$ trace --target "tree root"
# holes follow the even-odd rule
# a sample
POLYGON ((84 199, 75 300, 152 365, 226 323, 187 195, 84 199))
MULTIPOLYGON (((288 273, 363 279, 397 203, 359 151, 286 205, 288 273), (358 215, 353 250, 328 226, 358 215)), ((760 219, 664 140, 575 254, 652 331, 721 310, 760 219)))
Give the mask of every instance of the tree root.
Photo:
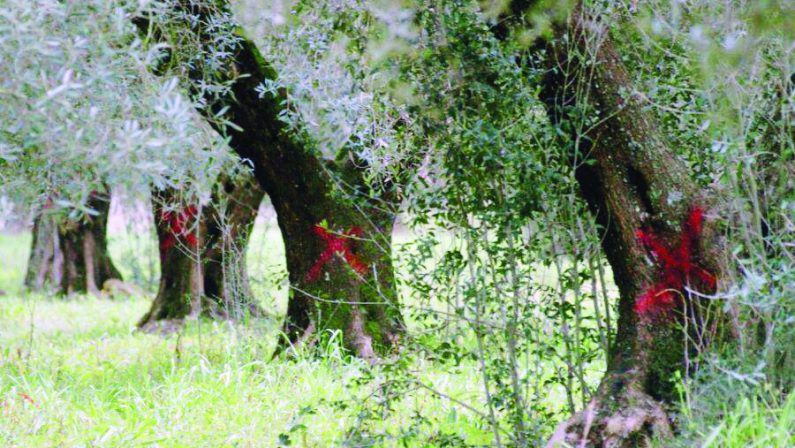
POLYGON ((672 436, 671 426, 664 405, 644 392, 638 382, 628 382, 624 375, 609 375, 603 381, 599 391, 586 408, 560 424, 547 444, 547 448, 564 447, 579 447, 626 448, 651 446, 651 440, 656 437, 667 438, 672 436))
POLYGON ((233 305, 226 305, 218 302, 219 299, 212 299, 205 297, 202 311, 202 315, 211 319, 221 321, 228 321, 236 323, 245 321, 247 319, 273 319, 272 315, 266 311, 259 305, 252 302, 233 305))

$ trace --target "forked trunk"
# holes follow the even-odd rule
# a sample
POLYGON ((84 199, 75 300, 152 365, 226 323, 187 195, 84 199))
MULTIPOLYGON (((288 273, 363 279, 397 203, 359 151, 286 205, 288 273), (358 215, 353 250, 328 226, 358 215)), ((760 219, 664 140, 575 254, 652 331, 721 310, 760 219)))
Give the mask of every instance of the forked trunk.
POLYGON ((184 317, 203 315, 214 318, 239 320, 251 316, 261 316, 265 314, 258 304, 250 288, 245 260, 247 246, 264 193, 249 174, 232 179, 224 179, 219 182, 213 204, 203 210, 193 205, 175 207, 177 195, 174 191, 153 193, 153 207, 158 238, 161 266, 161 275, 158 293, 150 310, 138 325, 145 331, 170 332, 181 327, 184 317))
MULTIPOLYGON (((720 248, 711 225, 702 226, 702 214, 710 215, 710 202, 690 178, 687 167, 666 144, 652 115, 645 110, 614 47, 605 24, 578 5, 565 23, 557 24, 554 39, 537 43, 537 51, 545 53, 546 72, 540 97, 555 125, 569 121, 562 129, 589 129, 583 134, 571 134, 568 140, 581 192, 604 232, 602 244, 620 294, 617 333, 608 355, 607 371, 590 405, 558 428, 549 446, 563 446, 564 442, 577 446, 633 447, 645 444, 650 433, 670 436, 670 424, 663 404, 674 398, 675 372, 688 369, 687 359, 715 338, 723 321, 706 303, 690 293, 688 289, 711 293, 721 275, 720 248)), ((517 2, 518 12, 527 6, 527 2, 517 2)))
POLYGON ((265 194, 251 174, 246 173, 235 179, 225 179, 220 182, 211 208, 208 212, 207 235, 207 247, 204 257, 204 290, 209 308, 205 311, 214 316, 239 320, 248 316, 261 316, 265 314, 259 305, 251 289, 247 270, 246 257, 247 249, 259 207, 265 194))
POLYGON ((94 192, 87 205, 95 212, 77 220, 63 219, 45 212, 38 216, 34 223, 32 248, 25 281, 25 285, 32 290, 38 290, 49 287, 62 294, 87 293, 98 295, 106 281, 113 279, 121 280, 121 275, 114 265, 108 253, 106 236, 110 202, 109 197, 102 197, 94 192))

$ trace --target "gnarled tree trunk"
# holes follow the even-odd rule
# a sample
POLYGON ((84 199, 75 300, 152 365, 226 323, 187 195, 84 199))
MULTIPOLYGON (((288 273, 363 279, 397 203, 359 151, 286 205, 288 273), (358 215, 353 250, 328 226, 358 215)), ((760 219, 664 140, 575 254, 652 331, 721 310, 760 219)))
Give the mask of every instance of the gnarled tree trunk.
MULTIPOLYGON (((226 71, 215 74, 230 86, 229 93, 220 97, 206 96, 209 123, 230 138, 230 146, 243 158, 253 162, 255 176, 273 203, 285 244, 291 288, 285 331, 291 344, 303 344, 313 340, 326 329, 342 331, 345 346, 356 354, 371 359, 390 348, 404 329, 396 304, 389 242, 394 213, 388 212, 383 217, 369 198, 345 198, 336 186, 334 177, 345 173, 349 186, 364 187, 359 170, 349 167, 350 161, 323 161, 292 139, 287 125, 279 118, 287 102, 284 91, 258 93, 259 88, 278 76, 259 51, 254 43, 238 32, 239 41, 228 59, 226 71), (223 111, 225 119, 235 123, 236 127, 226 127, 214 117, 223 111), (328 248, 332 251, 315 276, 312 266, 329 255, 328 248), (322 235, 315 227, 325 221, 329 225, 322 235)), ((196 25, 182 24, 197 34, 201 42, 213 42, 213 30, 208 26, 215 14, 228 14, 228 2, 216 1, 212 5, 182 4, 177 6, 198 18, 196 25)), ((154 32, 154 39, 167 39, 169 35, 143 17, 135 21, 143 32, 154 32)), ((203 80, 202 68, 194 68, 189 75, 195 81, 203 80)))
MULTIPOLYGON (((343 345, 362 358, 373 362, 389 348, 395 346, 404 330, 403 322, 398 308, 391 255, 391 237, 395 216, 392 212, 379 209, 365 199, 357 202, 358 208, 327 193, 325 197, 314 197, 312 201, 303 202, 272 198, 284 239, 291 290, 284 330, 290 345, 297 346, 314 342, 328 330, 341 331, 343 345)), ((321 192, 330 188, 323 182, 329 182, 320 176, 314 188, 321 192)))
POLYGON ((208 211, 207 236, 207 247, 204 254, 204 290, 209 306, 208 313, 217 317, 239 319, 248 316, 261 316, 265 314, 258 304, 251 289, 247 272, 246 255, 249 242, 259 208, 265 193, 250 174, 246 173, 239 178, 221 180, 217 186, 218 190, 208 211))
POLYGON ((49 286, 58 292, 66 294, 83 293, 99 294, 105 282, 111 279, 121 279, 121 275, 114 265, 108 253, 106 236, 110 202, 110 198, 93 193, 87 206, 95 212, 78 220, 66 219, 44 213, 36 217, 34 223, 32 247, 24 285, 33 290, 40 290, 49 286))
MULTIPOLYGON (((670 424, 664 404, 673 399, 674 373, 686 369, 685 359, 698 348, 687 342, 683 326, 690 337, 706 345, 720 329, 721 319, 710 319, 706 304, 688 292, 688 287, 708 293, 715 287, 714 280, 721 278, 720 247, 711 225, 701 229, 699 214, 711 212, 709 200, 690 177, 686 166, 667 145, 652 115, 645 110, 611 41, 605 25, 578 5, 572 12, 567 22, 555 24, 554 39, 537 42, 535 49, 544 55, 546 70, 540 98, 554 124, 568 130, 589 129, 583 134, 572 134, 566 143, 570 147, 577 180, 593 214, 605 233, 602 244, 620 294, 617 333, 608 355, 607 371, 590 405, 558 428, 549 446, 562 446, 563 442, 576 446, 634 447, 645 444, 649 434, 670 435, 670 424), (648 305, 664 301, 664 311, 651 309, 648 305), (597 117, 585 126, 576 126, 588 117, 597 117), (674 258, 664 256, 665 247, 671 250, 674 258)), ((513 4, 513 12, 521 15, 532 2, 520 1, 513 4)))
POLYGON ((200 210, 194 205, 176 206, 177 192, 170 190, 152 192, 152 205, 160 258, 160 278, 158 291, 150 309, 140 321, 138 325, 143 331, 169 333, 179 328, 184 318, 190 315, 194 315, 200 311, 204 290, 201 262, 201 252, 202 242, 205 236, 205 224, 200 216, 200 210))
POLYGON ((225 178, 219 181, 211 206, 201 209, 192 205, 175 207, 177 195, 175 191, 153 192, 153 208, 159 244, 161 275, 159 289, 151 308, 138 325, 145 331, 170 332, 180 327, 184 318, 201 314, 214 318, 238 320, 248 316, 264 316, 250 288, 245 260, 247 246, 264 193, 250 175, 241 175, 235 178, 225 178))
POLYGON ((24 285, 29 291, 59 290, 63 273, 63 255, 61 251, 57 220, 55 216, 45 213, 40 213, 35 217, 32 232, 32 244, 27 267, 24 285))

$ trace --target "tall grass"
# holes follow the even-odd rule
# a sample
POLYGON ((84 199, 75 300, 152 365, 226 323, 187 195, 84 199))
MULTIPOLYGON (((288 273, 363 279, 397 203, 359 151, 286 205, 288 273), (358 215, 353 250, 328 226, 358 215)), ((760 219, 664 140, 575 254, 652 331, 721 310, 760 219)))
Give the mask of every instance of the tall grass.
MULTIPOLYGON (((286 302, 285 284, 268 278, 284 269, 278 231, 259 221, 253 238, 249 267, 274 318, 239 325, 201 320, 191 321, 181 333, 165 338, 134 332, 134 324, 146 310, 152 297, 136 297, 124 300, 77 296, 66 299, 23 294, 20 289, 30 239, 28 234, 0 235, 0 287, 11 294, 0 299, 0 445, 9 447, 140 446, 176 447, 351 446, 457 446, 489 446, 494 434, 478 415, 486 410, 476 361, 463 359, 454 370, 443 361, 415 356, 405 365, 426 387, 410 388, 375 419, 361 415, 362 404, 382 400, 384 371, 343 354, 332 334, 316 352, 304 353, 293 359, 270 359, 286 302)), ((733 390, 728 388, 711 392, 715 399, 698 398, 694 407, 682 409, 680 426, 684 431, 679 446, 731 447, 736 446, 785 447, 794 445, 795 399, 760 395, 725 401, 718 394, 733 390)), ((123 248, 135 235, 112 234, 110 251, 123 267, 123 248)), ((545 390, 545 401, 561 403, 565 400, 560 391, 545 390)), ((507 412, 497 412, 501 422, 510 417, 507 412)))

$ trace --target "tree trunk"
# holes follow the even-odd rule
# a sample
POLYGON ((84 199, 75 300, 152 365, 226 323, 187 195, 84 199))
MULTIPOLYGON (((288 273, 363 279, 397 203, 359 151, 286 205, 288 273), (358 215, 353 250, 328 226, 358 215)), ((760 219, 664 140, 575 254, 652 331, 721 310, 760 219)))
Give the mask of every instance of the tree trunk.
POLYGON ((359 203, 358 209, 330 195, 302 205, 272 198, 284 238, 291 289, 284 331, 287 338, 284 342, 295 347, 314 342, 327 331, 341 331, 343 345, 357 355, 371 362, 397 343, 404 328, 397 302, 390 248, 394 214, 379 210, 363 201, 359 203))
MULTIPOLYGON (((575 446, 629 447, 645 444, 649 433, 670 436, 670 424, 663 404, 674 398, 674 373, 687 370, 686 358, 694 354, 696 347, 686 342, 685 333, 706 345, 714 336, 721 320, 711 319, 705 304, 690 294, 685 286, 705 292, 715 288, 714 279, 721 279, 720 248, 711 225, 702 230, 698 214, 705 211, 709 216, 709 201, 689 177, 687 167, 665 143, 653 117, 645 110, 611 41, 605 25, 577 6, 566 23, 556 24, 554 39, 536 43, 536 51, 545 52, 546 75, 543 80, 541 98, 554 125, 573 131, 566 143, 571 149, 571 158, 582 194, 605 233, 602 244, 620 294, 617 333, 608 355, 607 371, 590 405, 560 426, 550 442, 550 446, 560 446, 565 442, 575 446), (652 309, 661 302, 673 309, 652 309), (576 129, 589 129, 585 134, 577 134, 576 129), (576 124, 592 119, 581 127, 576 124)), ((529 2, 517 2, 513 12, 522 12, 529 2)))
POLYGON ((200 211, 195 205, 181 206, 174 206, 177 195, 174 190, 152 192, 152 203, 155 225, 159 246, 161 272, 158 292, 150 309, 137 326, 146 332, 170 333, 180 328, 184 318, 190 315, 197 315, 201 308, 201 301, 204 295, 204 289, 201 265, 201 252, 202 242, 205 236, 205 223, 200 218, 200 211))
POLYGON ((42 212, 35 217, 32 232, 32 244, 24 282, 24 286, 31 291, 57 291, 60 287, 63 274, 63 255, 61 251, 57 219, 53 215, 42 212))
POLYGON ((251 174, 245 173, 242 178, 225 179, 220 182, 208 214, 207 233, 207 247, 204 257, 204 292, 207 297, 210 308, 206 312, 217 317, 239 320, 247 316, 261 316, 265 314, 258 304, 250 286, 246 262, 246 252, 259 207, 265 194, 251 174))
POLYGON ((104 198, 93 193, 88 205, 96 214, 88 215, 78 220, 62 219, 43 213, 36 218, 34 223, 32 248, 25 281, 25 285, 33 290, 39 290, 51 285, 57 292, 66 294, 83 293, 99 294, 107 280, 121 279, 121 275, 114 265, 108 253, 106 236, 110 201, 109 197, 104 198))
MULTIPOLYGON (((230 138, 230 146, 243 158, 253 162, 255 176, 273 203, 285 244, 291 289, 285 326, 286 342, 301 345, 313 340, 326 329, 342 331, 345 346, 359 356, 369 359, 389 349, 404 328, 397 310, 389 243, 394 213, 386 212, 384 217, 372 197, 347 198, 336 186, 336 175, 346 174, 346 184, 368 192, 358 168, 351 168, 352 160, 324 161, 293 140, 287 124, 280 119, 288 99, 283 91, 258 93, 260 87, 277 78, 275 71, 265 60, 253 42, 238 32, 239 42, 227 61, 227 70, 214 72, 217 81, 230 85, 229 92, 218 97, 208 95, 204 98, 209 106, 204 111, 211 125, 230 138), (332 253, 316 275, 310 273, 318 259, 329 254, 329 245, 332 253), (337 254, 347 254, 361 273, 354 276, 350 260, 343 263, 337 254), (223 112, 224 118, 236 124, 228 128, 215 117, 223 112), (326 221, 329 234, 322 234, 314 227, 326 221), (352 237, 359 233, 355 228, 361 228, 361 237, 352 237)), ((213 42, 212 30, 205 25, 213 22, 212 15, 228 13, 228 2, 218 1, 211 7, 183 4, 176 6, 200 18, 196 26, 184 25, 198 34, 199 42, 213 42)), ((156 40, 168 39, 169 33, 142 17, 135 22, 143 32, 151 32, 156 40)), ((191 70, 189 75, 194 82, 201 81, 204 75, 200 66, 191 70)), ((387 209, 395 202, 385 201, 387 209)), ((195 84, 190 86, 196 93, 195 84)))
POLYGON ((153 193, 153 207, 158 238, 161 264, 161 276, 159 290, 150 310, 139 323, 142 330, 168 333, 179 328, 184 317, 201 314, 212 318, 240 320, 248 316, 264 316, 250 288, 245 260, 247 245, 264 193, 251 176, 242 174, 239 178, 226 178, 219 181, 212 205, 200 211, 196 206, 175 206, 177 195, 175 191, 153 193))

